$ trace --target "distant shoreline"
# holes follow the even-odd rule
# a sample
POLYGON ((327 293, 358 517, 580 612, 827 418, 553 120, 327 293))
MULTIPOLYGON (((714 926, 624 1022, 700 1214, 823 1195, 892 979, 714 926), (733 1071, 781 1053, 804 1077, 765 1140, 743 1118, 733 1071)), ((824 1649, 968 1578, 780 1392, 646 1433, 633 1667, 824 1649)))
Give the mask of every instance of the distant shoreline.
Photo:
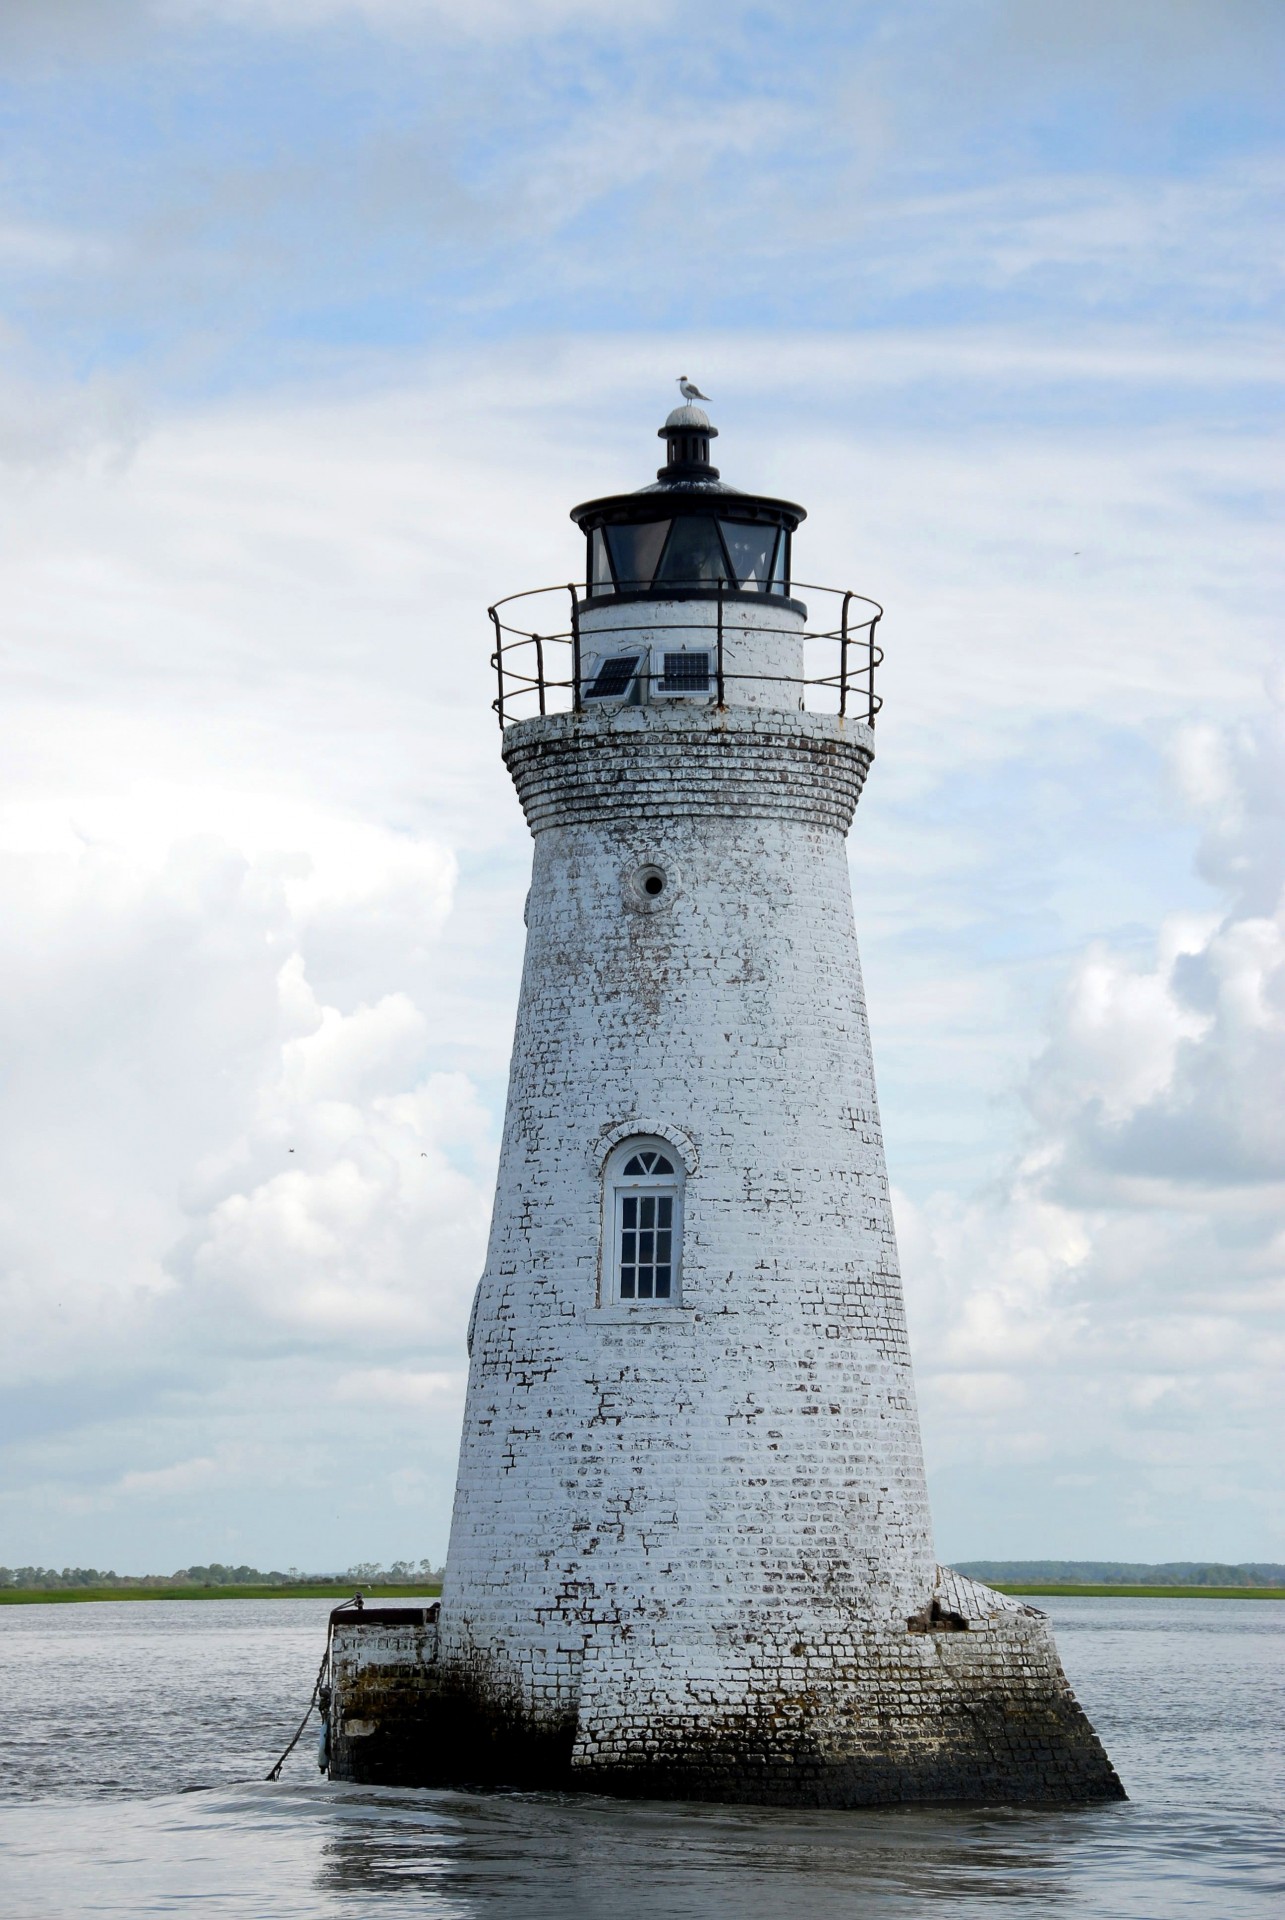
MULTIPOLYGON (((313 1583, 296 1585, 232 1586, 115 1587, 50 1589, 0 1589, 0 1605, 59 1604, 90 1602, 114 1602, 182 1600, 187 1601, 305 1598, 349 1600, 357 1590, 356 1583, 338 1584, 313 1583)), ((364 1598, 387 1598, 436 1597, 442 1591, 439 1584, 423 1582, 403 1585, 376 1583, 359 1588, 364 1598)))
POLYGON ((1285 1587, 1212 1586, 1195 1584, 1160 1586, 1133 1584, 1056 1583, 1052 1582, 1023 1583, 992 1582, 994 1589, 1012 1596, 1093 1597, 1192 1599, 1285 1599, 1285 1587))
MULTIPOLYGON (((69 1589, 0 1589, 0 1605, 67 1604, 102 1602, 205 1601, 259 1599, 351 1599, 355 1590, 353 1584, 278 1586, 125 1587, 69 1589)), ((1285 1587, 1217 1587, 1194 1584, 1163 1586, 1068 1583, 994 1583, 995 1590, 1014 1596, 1204 1599, 1285 1600, 1285 1587)), ((442 1589, 436 1584, 393 1585, 380 1583, 360 1588, 365 1599, 436 1598, 442 1589)))

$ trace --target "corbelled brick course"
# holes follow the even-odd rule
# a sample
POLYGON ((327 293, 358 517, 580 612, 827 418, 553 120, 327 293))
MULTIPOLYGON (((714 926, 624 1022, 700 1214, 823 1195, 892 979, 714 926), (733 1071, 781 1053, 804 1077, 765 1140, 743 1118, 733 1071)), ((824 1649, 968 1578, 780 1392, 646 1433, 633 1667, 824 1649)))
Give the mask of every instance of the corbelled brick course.
POLYGON ((782 819, 847 832, 873 755, 873 731, 863 723, 825 715, 696 710, 627 706, 575 715, 548 716, 508 728, 504 755, 533 834, 548 827, 599 822, 623 806, 634 816, 656 821, 685 818, 782 819))

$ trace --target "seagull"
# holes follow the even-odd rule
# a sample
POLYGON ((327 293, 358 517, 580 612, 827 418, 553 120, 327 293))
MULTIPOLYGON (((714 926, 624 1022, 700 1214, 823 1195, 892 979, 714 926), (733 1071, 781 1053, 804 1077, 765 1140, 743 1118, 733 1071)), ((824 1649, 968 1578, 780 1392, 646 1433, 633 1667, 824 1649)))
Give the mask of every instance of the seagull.
POLYGON ((704 395, 696 385, 688 380, 687 375, 677 376, 677 382, 680 387, 680 391, 685 401, 690 402, 701 400, 708 401, 710 396, 704 395))

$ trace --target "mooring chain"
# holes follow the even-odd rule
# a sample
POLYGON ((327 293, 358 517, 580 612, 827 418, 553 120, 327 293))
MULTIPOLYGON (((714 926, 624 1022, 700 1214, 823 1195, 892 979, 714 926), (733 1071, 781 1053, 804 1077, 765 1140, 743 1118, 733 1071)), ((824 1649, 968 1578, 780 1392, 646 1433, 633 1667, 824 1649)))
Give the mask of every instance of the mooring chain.
MULTIPOLYGON (((306 1711, 292 1739, 265 1779, 269 1782, 278 1781, 284 1763, 300 1740, 315 1705, 319 1706, 324 1720, 328 1723, 331 1689, 328 1683, 328 1674, 335 1617, 351 1609, 360 1613, 364 1606, 364 1595, 359 1589, 351 1599, 332 1610, 328 1625, 326 1645, 306 1711)), ((325 1771, 325 1763, 318 1761, 321 1768, 325 1771)))
POLYGON ((275 1764, 265 1777, 267 1782, 274 1782, 279 1779, 284 1763, 300 1740, 314 1707, 318 1705, 324 1691, 328 1699, 329 1689, 323 1685, 329 1662, 330 1650, 328 1635, 326 1649, 319 1667, 307 1708, 292 1739, 275 1764))

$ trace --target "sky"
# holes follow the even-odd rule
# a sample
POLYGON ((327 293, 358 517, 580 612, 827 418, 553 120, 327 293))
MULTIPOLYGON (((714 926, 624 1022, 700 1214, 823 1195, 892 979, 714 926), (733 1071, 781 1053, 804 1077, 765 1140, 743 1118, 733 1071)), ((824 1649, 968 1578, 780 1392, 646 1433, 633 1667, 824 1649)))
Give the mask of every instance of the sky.
POLYGON ((725 478, 807 504, 795 570, 886 606, 878 753, 849 847, 940 1556, 1285 1559, 1279 1489, 1285 1240, 1285 670, 1279 619, 1280 184, 1285 13, 1276 0, 761 0, 633 0, 3 0, 0 33, 0 1562, 162 1571, 211 1560, 310 1569, 445 1556, 463 1386, 465 1323, 485 1244, 519 972, 530 842, 498 756, 485 607, 502 593, 574 577, 583 559, 567 509, 650 480, 680 371, 711 393, 725 478))

